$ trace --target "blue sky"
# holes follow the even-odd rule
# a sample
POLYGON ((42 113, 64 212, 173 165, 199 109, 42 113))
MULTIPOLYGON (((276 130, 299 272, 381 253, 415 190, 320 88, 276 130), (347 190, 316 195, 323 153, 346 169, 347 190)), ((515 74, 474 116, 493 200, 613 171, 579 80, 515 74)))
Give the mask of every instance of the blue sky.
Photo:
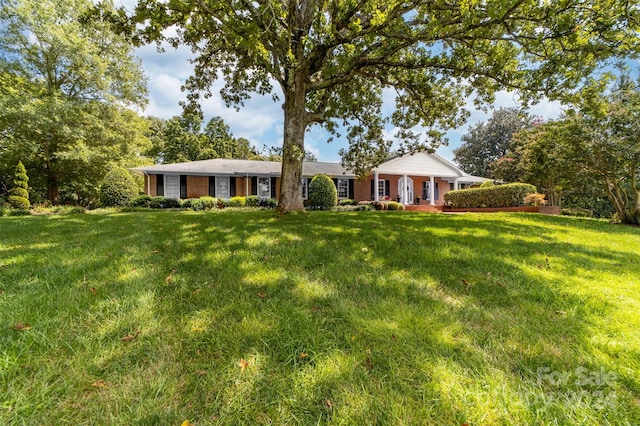
MULTIPOLYGON (((148 79, 149 103, 142 114, 168 119, 181 113, 180 101, 185 99, 185 94, 181 90, 181 85, 191 73, 192 67, 189 61, 190 51, 187 47, 176 50, 168 46, 163 53, 158 53, 154 44, 138 48, 135 53, 142 60, 142 64, 148 79)), ((230 128, 234 136, 247 138, 255 147, 272 146, 282 146, 283 120, 281 104, 273 102, 271 96, 254 95, 241 110, 237 111, 233 108, 227 108, 217 92, 224 82, 218 81, 213 89, 214 96, 204 101, 202 107, 206 120, 214 116, 221 116, 230 128)), ((338 150, 347 146, 346 140, 336 140, 327 144, 329 135, 318 127, 312 127, 305 137, 306 149, 312 152, 320 161, 339 162, 338 150)), ((466 124, 460 128, 452 129, 447 134, 451 144, 439 148, 436 152, 448 159, 453 159, 452 150, 460 145, 460 139, 467 131, 469 126, 480 121, 486 121, 491 115, 491 111, 485 112, 477 110, 473 107, 473 103, 470 98, 467 103, 467 108, 471 114, 466 124)), ((558 117, 561 111, 560 103, 544 100, 530 109, 530 113, 548 119, 558 117)), ((498 92, 493 108, 518 106, 515 95, 507 92, 498 92)), ((131 11, 136 2, 132 0, 119 1, 131 11)), ((386 130, 390 136, 395 132, 390 128, 386 130)))

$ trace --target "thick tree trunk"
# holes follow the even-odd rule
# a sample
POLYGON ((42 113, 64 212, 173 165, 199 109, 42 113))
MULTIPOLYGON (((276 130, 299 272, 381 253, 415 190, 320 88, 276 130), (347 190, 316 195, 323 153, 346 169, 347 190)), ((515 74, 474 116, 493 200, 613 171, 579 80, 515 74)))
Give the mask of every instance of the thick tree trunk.
POLYGON ((58 179, 57 175, 49 175, 47 178, 47 198, 53 205, 57 205, 59 201, 59 192, 58 179))
POLYGON ((303 211, 304 209, 301 187, 302 170, 304 155, 304 137, 306 128, 309 123, 305 105, 306 95, 304 78, 299 76, 291 91, 285 93, 284 112, 284 135, 282 159, 282 166, 279 203, 277 209, 279 213, 285 213, 293 211, 303 211))

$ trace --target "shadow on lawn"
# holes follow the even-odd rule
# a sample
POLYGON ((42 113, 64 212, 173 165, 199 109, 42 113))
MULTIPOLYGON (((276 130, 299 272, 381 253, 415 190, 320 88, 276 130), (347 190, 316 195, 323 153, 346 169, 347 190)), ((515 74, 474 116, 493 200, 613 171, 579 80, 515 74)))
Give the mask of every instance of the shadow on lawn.
MULTIPOLYGON (((223 423, 313 422, 334 420, 359 424, 438 421, 455 424, 478 420, 473 413, 488 404, 483 399, 504 399, 487 408, 498 422, 506 422, 517 409, 521 420, 575 420, 570 409, 544 412, 549 407, 527 401, 527 396, 539 397, 555 389, 541 389, 539 367, 561 372, 583 367, 591 371, 613 368, 591 356, 592 315, 606 316, 612 305, 601 296, 574 291, 564 281, 580 272, 634 274, 640 256, 593 247, 577 247, 549 234, 550 226, 569 230, 572 223, 563 218, 489 221, 477 217, 409 214, 310 214, 279 219, 268 213, 223 213, 217 214, 161 213, 41 220, 38 235, 27 233, 20 238, 39 242, 31 247, 19 244, 0 253, 0 260, 20 285, 13 287, 8 274, 0 286, 14 297, 14 306, 27 305, 43 289, 29 287, 39 274, 45 274, 52 302, 37 315, 47 315, 51 334, 70 314, 98 328, 65 330, 66 346, 51 348, 65 356, 82 355, 81 336, 94 332, 118 349, 92 362, 89 374, 117 378, 129 369, 138 372, 152 371, 164 336, 172 336, 164 356, 175 361, 157 374, 175 375, 176 387, 163 397, 177 408, 136 419, 144 423, 168 423, 190 418, 208 422, 212 414, 223 423), (57 250, 75 253, 73 261, 63 266, 52 264, 47 254, 57 250), (31 265, 33 280, 19 280, 16 271, 31 265), (141 334, 131 345, 121 346, 120 337, 137 332, 141 334), (65 305, 65 297, 75 301, 75 308, 56 313, 55 306, 65 305), (110 315, 115 311, 127 317, 109 327, 110 315), (237 364, 241 358, 250 363, 244 374, 237 364), (503 387, 502 391, 484 386, 492 380, 503 387), (92 238, 105 242, 98 247, 91 247, 92 238), (80 279, 89 277, 94 293, 80 279), (73 228, 86 236, 68 234, 73 228)), ((621 370, 626 392, 638 392, 638 381, 621 370)), ((154 381, 137 385, 142 395, 153 394, 154 381)), ((591 414, 604 418, 616 415, 614 407, 591 414)), ((607 226, 606 233, 628 235, 629 231, 607 226)), ((595 235, 603 230, 600 223, 584 227, 595 235)), ((113 404, 94 395, 88 404, 113 404)))

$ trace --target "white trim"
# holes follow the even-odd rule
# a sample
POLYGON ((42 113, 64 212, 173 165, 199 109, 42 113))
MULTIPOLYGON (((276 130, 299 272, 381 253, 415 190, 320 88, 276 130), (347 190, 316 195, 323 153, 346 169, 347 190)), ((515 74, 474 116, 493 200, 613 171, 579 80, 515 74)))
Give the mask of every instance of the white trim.
POLYGON ((435 178, 436 177, 432 176, 430 178, 430 189, 429 187, 430 193, 430 205, 435 205, 435 178))

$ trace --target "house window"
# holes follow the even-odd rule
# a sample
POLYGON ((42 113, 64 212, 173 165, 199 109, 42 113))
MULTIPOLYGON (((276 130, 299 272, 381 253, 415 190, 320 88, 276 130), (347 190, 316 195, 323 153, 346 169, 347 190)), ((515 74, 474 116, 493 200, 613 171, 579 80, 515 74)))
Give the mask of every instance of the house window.
POLYGON ((229 182, 229 177, 216 177, 215 181, 216 187, 216 197, 223 199, 230 199, 229 182))
POLYGON ((212 197, 215 197, 215 183, 216 181, 215 176, 209 176, 209 186, 208 195, 212 197))
POLYGON ((454 190, 455 186, 455 185, 454 183, 450 183, 449 185, 449 189, 452 190, 454 190))
POLYGON ((258 194, 257 194, 260 199, 267 199, 271 197, 271 185, 270 178, 268 177, 258 177, 258 194))
POLYGON ((187 196, 187 176, 185 175, 180 175, 180 198, 183 199, 189 198, 187 196))
MULTIPOLYGON (((430 181, 425 181, 423 184, 422 195, 422 199, 425 200, 430 200, 430 181)), ((439 186, 438 182, 435 182, 434 189, 434 201, 439 199, 439 186)))
POLYGON ((307 178, 302 178, 301 181, 301 185, 302 197, 304 200, 308 199, 308 182, 307 178))
MULTIPOLYGON (((390 193, 390 181, 388 180, 378 179, 378 199, 383 200, 389 197, 390 193)), ((371 199, 374 199, 375 191, 375 180, 372 179, 370 182, 371 184, 371 199)))
POLYGON ((385 180, 380 179, 379 181, 378 179, 378 193, 379 199, 385 199, 385 197, 389 196, 389 193, 387 191, 387 187, 385 184, 385 180))
POLYGON ((160 174, 159 174, 157 175, 156 176, 156 195, 159 196, 164 196, 164 175, 160 174))
POLYGON ((348 179, 338 178, 337 181, 337 186, 338 198, 343 199, 349 198, 349 184, 348 179))

